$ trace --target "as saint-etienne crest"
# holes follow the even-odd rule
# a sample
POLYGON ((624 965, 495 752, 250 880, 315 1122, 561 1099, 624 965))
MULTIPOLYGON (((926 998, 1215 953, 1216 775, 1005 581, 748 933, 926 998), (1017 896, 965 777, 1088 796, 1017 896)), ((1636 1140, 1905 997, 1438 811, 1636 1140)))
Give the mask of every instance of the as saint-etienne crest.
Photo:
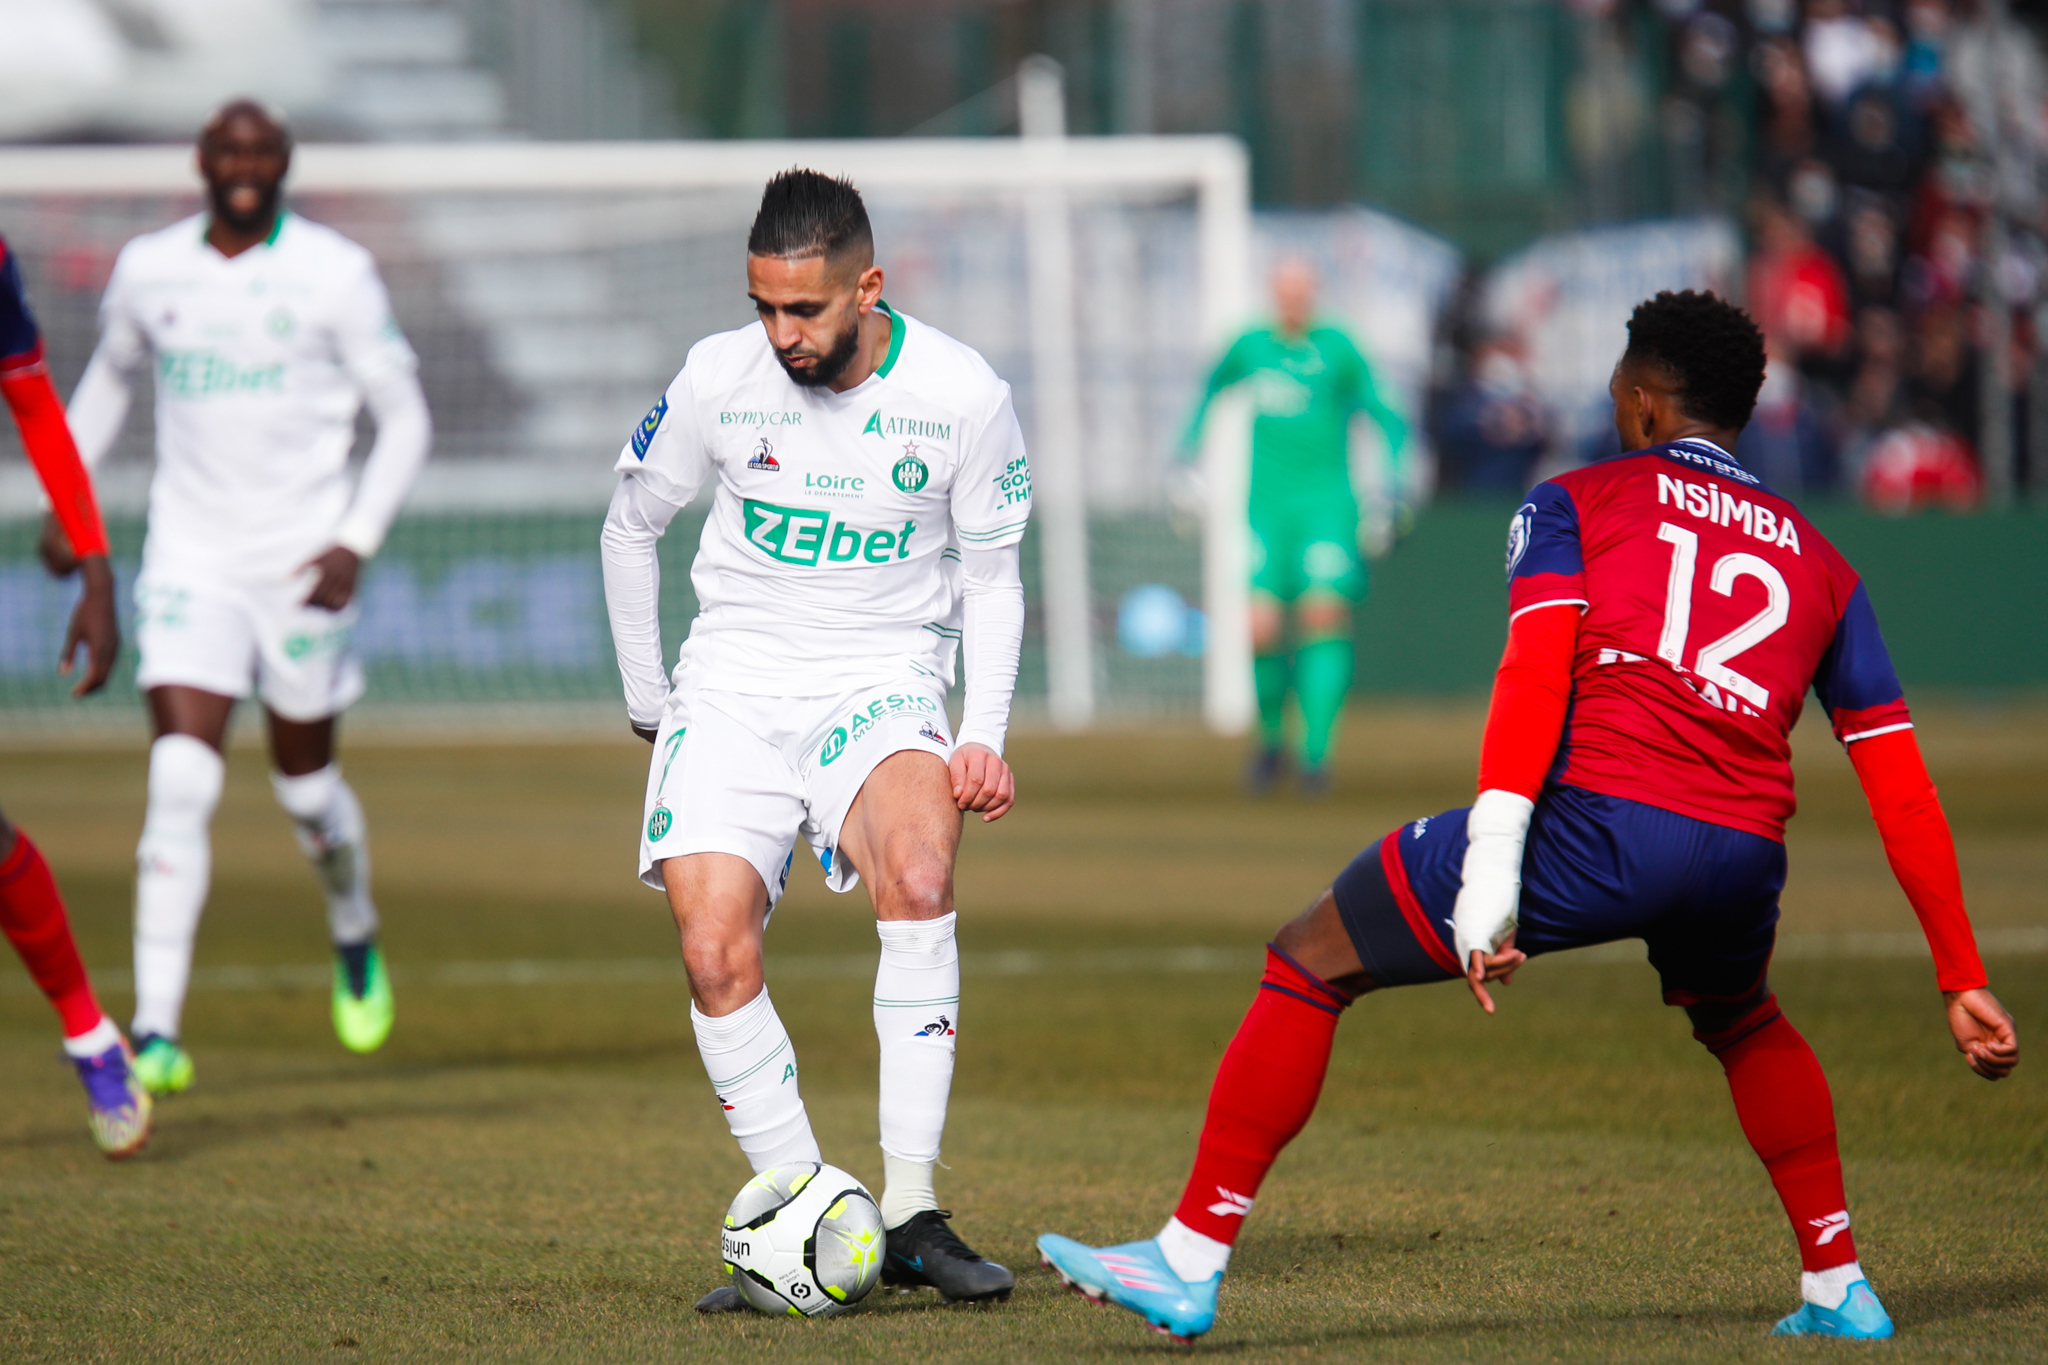
POLYGON ((910 441, 905 444, 903 456, 894 465, 891 472, 892 480, 898 489, 907 494, 918 493, 928 481, 929 473, 927 465, 917 454, 917 442, 910 441))
POLYGON ((647 833, 650 844, 659 842, 671 828, 673 815, 665 805, 658 802, 648 821, 647 833))

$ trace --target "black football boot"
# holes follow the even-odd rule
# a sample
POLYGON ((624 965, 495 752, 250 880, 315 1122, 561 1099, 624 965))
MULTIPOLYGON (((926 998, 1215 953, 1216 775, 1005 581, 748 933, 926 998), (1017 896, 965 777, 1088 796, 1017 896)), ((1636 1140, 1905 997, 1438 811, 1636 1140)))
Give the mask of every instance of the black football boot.
POLYGON ((966 1245, 949 1226, 949 1211, 927 1210, 918 1213, 901 1226, 888 1230, 882 1284, 900 1288, 935 1287, 948 1302, 1007 1302, 1016 1280, 1011 1270, 986 1260, 966 1245))

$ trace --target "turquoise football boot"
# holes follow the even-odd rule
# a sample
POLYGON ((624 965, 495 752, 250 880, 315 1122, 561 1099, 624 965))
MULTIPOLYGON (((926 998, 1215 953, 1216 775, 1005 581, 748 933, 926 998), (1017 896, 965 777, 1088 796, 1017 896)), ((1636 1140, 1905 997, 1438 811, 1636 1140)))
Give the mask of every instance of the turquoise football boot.
POLYGON ((1808 1302, 1776 1324, 1771 1335, 1800 1336, 1822 1336, 1872 1340, 1890 1338, 1894 1332, 1894 1324, 1867 1279, 1850 1284, 1842 1304, 1831 1309, 1808 1302))
POLYGON ((1172 1271, 1155 1239, 1104 1248, 1092 1248, 1050 1232, 1037 1239, 1042 1262, 1057 1273, 1063 1282, 1094 1303, 1110 1302, 1142 1317, 1153 1329, 1186 1346, 1213 1326, 1221 1273, 1197 1285, 1184 1282, 1172 1271))

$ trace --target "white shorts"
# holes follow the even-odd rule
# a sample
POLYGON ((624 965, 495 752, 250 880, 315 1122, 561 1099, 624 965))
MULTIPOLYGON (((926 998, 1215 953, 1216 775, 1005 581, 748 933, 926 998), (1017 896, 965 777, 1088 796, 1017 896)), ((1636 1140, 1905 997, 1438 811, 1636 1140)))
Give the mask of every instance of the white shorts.
POLYGON ((949 760, 952 748, 942 686, 935 678, 912 676, 894 683, 871 685, 833 697, 784 699, 693 686, 672 696, 652 755, 641 829, 639 871, 642 882, 662 890, 661 859, 718 851, 744 858, 760 872, 772 910, 786 887, 798 836, 809 842, 825 871, 829 888, 843 893, 858 883, 858 873, 835 855, 844 818, 869 774, 893 753, 917 749, 949 760))
POLYGON ((338 612, 304 605, 315 578, 309 573, 292 579, 251 582, 145 568, 136 585, 138 687, 185 686, 239 699, 257 694, 268 709, 287 720, 314 721, 338 714, 363 695, 365 680, 350 645, 359 609, 354 603, 338 612))

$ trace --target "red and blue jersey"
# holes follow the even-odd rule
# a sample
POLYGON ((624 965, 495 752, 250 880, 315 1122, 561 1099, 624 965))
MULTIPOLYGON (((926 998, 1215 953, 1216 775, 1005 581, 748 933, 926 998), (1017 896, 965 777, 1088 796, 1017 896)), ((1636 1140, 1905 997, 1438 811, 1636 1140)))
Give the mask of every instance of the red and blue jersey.
POLYGON ((43 361, 43 347, 39 331, 28 305, 17 261, 9 250, 4 238, 0 238, 0 375, 31 369, 43 361))
POLYGON ((1845 744, 1912 725, 1868 596, 1853 568, 1801 514, 1711 441, 1688 439, 1600 461, 1537 485, 1513 520, 1508 549, 1511 614, 1565 602, 1582 606, 1568 717, 1549 780, 1778 839, 1795 808, 1789 737, 1811 686, 1845 744))

